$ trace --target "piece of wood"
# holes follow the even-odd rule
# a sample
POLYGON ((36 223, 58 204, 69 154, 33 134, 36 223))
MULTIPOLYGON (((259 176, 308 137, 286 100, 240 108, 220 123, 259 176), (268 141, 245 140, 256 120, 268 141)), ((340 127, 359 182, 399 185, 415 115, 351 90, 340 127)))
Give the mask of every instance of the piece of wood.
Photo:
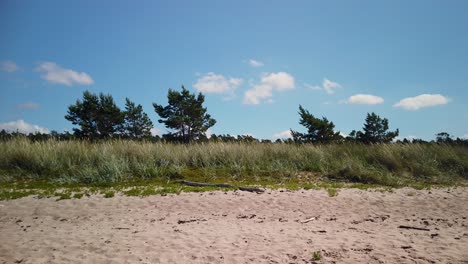
POLYGON ((406 229, 411 229, 425 231, 430 231, 430 229, 417 227, 408 226, 400 225, 399 228, 406 229))
MULTIPOLYGON (((185 185, 197 187, 212 187, 231 188, 235 188, 235 186, 228 184, 214 184, 206 183, 194 182, 182 180, 177 182, 185 185)), ((265 191, 264 190, 259 188, 253 187, 243 187, 241 186, 237 188, 242 191, 254 192, 258 193, 262 193, 265 191)))
POLYGON ((315 217, 314 217, 301 221, 301 223, 308 223, 309 222, 318 219, 315 217))
POLYGON ((244 187, 240 186, 238 189, 242 191, 254 192, 259 193, 263 193, 264 191, 264 190, 259 188, 253 187, 244 187))
POLYGON ((179 181, 179 183, 190 186, 201 187, 215 187, 228 188, 232 188, 235 187, 229 184, 215 184, 205 183, 193 182, 182 180, 183 181, 179 181))

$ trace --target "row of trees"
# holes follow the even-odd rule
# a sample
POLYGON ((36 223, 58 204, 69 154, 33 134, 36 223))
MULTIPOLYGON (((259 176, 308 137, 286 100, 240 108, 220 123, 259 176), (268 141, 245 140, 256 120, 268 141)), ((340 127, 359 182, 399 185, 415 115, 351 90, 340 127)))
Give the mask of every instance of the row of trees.
MULTIPOLYGON (((9 131, 2 129, 4 130, 0 130, 0 141, 6 141, 20 137, 25 137, 32 141, 45 141, 51 139, 63 141, 78 140, 83 139, 67 131, 63 132, 54 131, 54 130, 49 133, 38 133, 40 132, 26 134, 15 131, 9 131)), ((249 135, 241 135, 219 134, 221 135, 212 134, 211 137, 202 136, 197 142, 203 143, 204 142, 209 142, 240 143, 276 143, 295 144, 294 140, 290 138, 284 139, 278 139, 274 141, 267 139, 259 139, 249 135)), ((468 146, 468 139, 456 138, 445 132, 437 133, 435 140, 427 141, 420 139, 410 139, 396 140, 395 143, 406 144, 417 143, 422 144, 441 143, 468 146)), ((151 135, 140 138, 148 142, 169 142, 169 141, 157 135, 151 135)), ((345 137, 335 143, 354 142, 360 142, 350 137, 345 137)), ((122 138, 119 135, 118 138, 122 138)))
MULTIPOLYGON (((161 140, 160 136, 152 136, 151 131, 153 124, 143 109, 141 105, 137 105, 127 97, 125 101, 125 109, 121 110, 116 104, 112 96, 101 93, 97 95, 85 90, 82 100, 77 100, 75 104, 69 106, 65 118, 76 126, 73 130, 73 135, 67 132, 62 134, 53 131, 50 135, 42 134, 30 134, 29 138, 38 139, 52 137, 66 140, 75 138, 92 140, 114 138, 144 139, 154 141, 161 140)), ((182 86, 181 92, 169 89, 168 94, 168 105, 153 103, 154 110, 161 118, 157 121, 163 124, 169 129, 168 133, 164 134, 162 140, 183 143, 212 141, 219 142, 259 142, 260 140, 248 135, 237 136, 225 135, 212 135, 209 140, 205 134, 209 128, 216 124, 216 120, 211 117, 203 105, 205 98, 203 94, 192 94, 182 86)), ((308 130, 304 133, 291 130, 292 139, 279 140, 275 142, 298 143, 321 143, 319 144, 346 142, 358 142, 367 144, 392 142, 399 134, 399 130, 389 131, 389 119, 383 118, 374 113, 368 113, 362 131, 353 131, 346 137, 335 131, 335 125, 325 117, 318 118, 299 105, 300 124, 308 130)), ((447 132, 437 134, 437 142, 450 143, 460 143, 461 139, 454 140, 447 132)), ((7 138, 9 134, 5 131, 1 131, 0 138, 7 138)), ((272 142, 269 140, 261 140, 261 142, 272 142)))
MULTIPOLYGON (((75 135, 80 138, 96 139, 101 138, 111 138, 116 136, 132 138, 142 138, 150 136, 153 125, 151 121, 143 110, 141 105, 136 105, 126 97, 125 111, 121 111, 114 101, 111 95, 102 94, 97 95, 85 90, 82 100, 77 100, 76 104, 69 106, 68 113, 65 118, 77 126, 73 130, 75 135)), ((205 98, 203 94, 192 94, 182 86, 182 91, 168 90, 168 105, 153 103, 154 110, 161 118, 157 121, 163 124, 172 131, 162 136, 167 140, 187 143, 199 140, 206 140, 206 131, 211 127, 216 124, 216 120, 211 117, 203 105, 205 98)), ((301 106, 299 106, 300 124, 306 128, 308 132, 304 133, 291 130, 293 141, 299 143, 327 143, 343 141, 343 137, 334 130, 334 124, 326 118, 317 118, 301 106)), ((352 131, 348 140, 358 141, 364 143, 386 143, 392 141, 399 133, 398 129, 392 132, 388 131, 388 120, 373 113, 367 115, 366 122, 362 131, 352 131)), ((213 140, 228 141, 235 141, 228 136, 220 137, 215 135, 213 140)), ((251 142, 256 140, 252 137, 236 137, 236 140, 251 142)))
POLYGON ((141 105, 137 105, 126 97, 125 110, 123 111, 117 106, 112 96, 101 93, 98 95, 85 91, 83 94, 83 100, 77 100, 75 104, 69 106, 67 115, 65 117, 69 122, 79 127, 73 128, 74 134, 79 138, 87 138, 91 139, 106 138, 110 138, 118 135, 122 137, 135 138, 141 138, 149 136, 153 127, 153 123, 144 112, 141 105))
POLYGON ((319 118, 315 117, 307 110, 300 106, 299 107, 299 111, 300 119, 299 123, 307 129, 307 133, 302 133, 292 130, 291 132, 294 142, 309 143, 326 143, 339 142, 344 140, 364 143, 368 144, 373 143, 386 143, 390 142, 399 135, 399 128, 394 131, 389 131, 388 119, 382 118, 374 113, 368 113, 364 123, 363 131, 357 131, 353 130, 346 139, 338 132, 334 132, 335 125, 325 117, 319 118))

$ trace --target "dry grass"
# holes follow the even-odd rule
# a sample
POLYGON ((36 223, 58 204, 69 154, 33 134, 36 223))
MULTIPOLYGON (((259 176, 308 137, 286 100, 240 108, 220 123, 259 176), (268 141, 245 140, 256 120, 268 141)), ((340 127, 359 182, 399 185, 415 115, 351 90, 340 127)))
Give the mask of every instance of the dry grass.
POLYGON ((111 184, 147 180, 167 182, 183 178, 194 180, 266 183, 278 183, 299 180, 306 183, 310 180, 298 176, 305 172, 336 181, 365 183, 392 186, 402 186, 410 183, 445 184, 455 184, 468 180, 468 147, 431 144, 398 144, 364 145, 353 144, 319 145, 272 144, 256 143, 251 144, 229 143, 213 143, 185 145, 128 141, 112 141, 93 143, 82 141, 56 141, 32 142, 23 138, 0 142, 0 182, 12 183, 24 180, 32 180, 57 184, 111 184))

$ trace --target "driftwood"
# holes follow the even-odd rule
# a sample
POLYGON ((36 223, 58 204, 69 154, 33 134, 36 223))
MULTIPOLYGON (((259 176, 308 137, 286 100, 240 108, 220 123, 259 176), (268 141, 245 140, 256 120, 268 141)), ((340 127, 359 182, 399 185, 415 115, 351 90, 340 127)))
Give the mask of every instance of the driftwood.
POLYGON ((239 190, 243 191, 254 192, 259 193, 263 193, 264 191, 263 189, 252 187, 238 187, 239 190))
POLYGON ((406 229, 422 230, 423 231, 430 231, 430 229, 417 227, 408 226, 400 225, 399 228, 406 229))
POLYGON ((311 221, 319 219, 317 217, 313 217, 302 221, 300 222, 302 223, 307 223, 311 221))
MULTIPOLYGON (((228 184, 216 184, 204 183, 194 182, 182 180, 177 182, 179 183, 190 186, 201 187, 212 187, 231 188, 236 188, 235 186, 228 184)), ((243 187, 241 186, 237 188, 238 190, 251 192, 262 193, 264 192, 264 190, 259 188, 253 187, 243 187)))
POLYGON ((233 188, 235 187, 229 184, 215 184, 205 183, 193 182, 182 180, 183 181, 179 181, 179 183, 190 186, 201 187, 214 187, 229 188, 233 188))

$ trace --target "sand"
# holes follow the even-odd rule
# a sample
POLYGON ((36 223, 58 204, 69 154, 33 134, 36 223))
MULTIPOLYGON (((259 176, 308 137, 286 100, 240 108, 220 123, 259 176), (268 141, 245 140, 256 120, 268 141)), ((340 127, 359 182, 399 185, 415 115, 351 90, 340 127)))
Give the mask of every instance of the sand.
POLYGON ((94 196, 71 200, 41 199, 30 197, 9 201, 0 201, 0 263, 312 263, 313 252, 320 251, 321 259, 315 263, 468 263, 468 187, 451 189, 416 190, 410 189, 399 189, 392 192, 366 191, 354 189, 341 189, 337 197, 329 197, 325 190, 283 191, 268 191, 262 194, 243 192, 184 193, 179 195, 136 197, 117 196, 113 198, 94 196), (419 230, 399 228, 403 225, 427 229, 419 230))

